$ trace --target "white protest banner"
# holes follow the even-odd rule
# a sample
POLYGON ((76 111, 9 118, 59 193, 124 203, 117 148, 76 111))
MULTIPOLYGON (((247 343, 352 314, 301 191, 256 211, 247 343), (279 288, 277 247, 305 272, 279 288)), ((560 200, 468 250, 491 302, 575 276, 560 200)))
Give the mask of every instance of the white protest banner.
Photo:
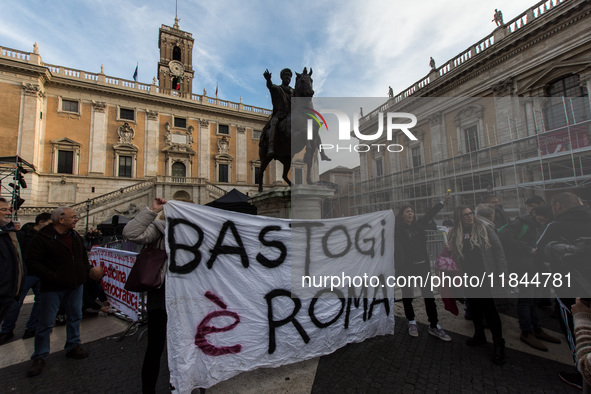
POLYGON ((207 388, 240 372, 262 367, 275 367, 327 354, 351 342, 358 342, 377 335, 394 334, 393 299, 383 285, 376 287, 334 286, 333 291, 320 288, 311 277, 312 291, 318 298, 306 295, 310 291, 302 286, 302 273, 313 275, 327 270, 322 267, 330 265, 346 276, 352 273, 382 278, 393 273, 394 216, 388 211, 348 218, 312 221, 293 221, 235 213, 171 200, 164 207, 167 224, 166 234, 169 268, 166 278, 166 301, 168 316, 167 338, 171 382, 180 393, 188 393, 196 387, 207 388))
POLYGON ((131 268, 135 262, 137 253, 113 249, 97 247, 93 247, 89 253, 89 258, 91 265, 103 267, 105 275, 102 280, 102 284, 109 301, 113 307, 117 309, 129 317, 134 321, 138 321, 139 307, 139 294, 134 292, 130 292, 124 289, 125 284, 131 268))

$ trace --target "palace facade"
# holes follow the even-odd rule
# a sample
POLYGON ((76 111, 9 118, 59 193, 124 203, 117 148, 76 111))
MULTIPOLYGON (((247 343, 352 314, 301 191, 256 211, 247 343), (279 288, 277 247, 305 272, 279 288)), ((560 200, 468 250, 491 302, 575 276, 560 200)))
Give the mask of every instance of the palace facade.
MULTIPOLYGON (((35 170, 23 175, 28 188, 16 190, 25 201, 18 215, 31 219, 39 212, 61 205, 74 206, 83 216, 88 212, 91 226, 117 212, 132 213, 156 195, 168 198, 182 197, 203 204, 221 196, 234 187, 244 193, 257 192, 256 181, 259 166, 258 149, 259 137, 271 111, 237 102, 231 102, 191 92, 196 71, 193 67, 193 39, 191 33, 180 30, 176 19, 173 27, 162 25, 159 31, 159 47, 158 78, 147 84, 106 75, 103 71, 96 73, 43 63, 41 49, 35 44, 33 53, 0 47, 0 157, 4 157, 1 183, 2 196, 10 198, 15 191, 10 171, 14 166, 10 158, 16 156, 34 166, 35 170)), ((276 169, 275 161, 266 172, 265 184, 280 182, 281 165, 276 169)))
POLYGON ((418 118, 412 132, 418 139, 413 140, 399 130, 390 141, 384 135, 376 144, 397 144, 404 148, 401 152, 384 148, 360 153, 360 181, 342 188, 332 201, 351 215, 385 209, 396 209, 409 202, 420 212, 424 212, 450 190, 456 199, 442 214, 450 214, 453 207, 460 204, 477 205, 485 194, 496 193, 511 217, 526 213, 524 199, 534 194, 540 195, 549 201, 552 195, 561 191, 574 191, 585 199, 591 199, 591 114, 591 2, 583 0, 547 0, 538 3, 510 21, 501 23, 494 31, 439 67, 432 63, 430 73, 359 120, 359 131, 366 134, 375 134, 380 118, 386 126, 388 113, 412 113, 418 118))

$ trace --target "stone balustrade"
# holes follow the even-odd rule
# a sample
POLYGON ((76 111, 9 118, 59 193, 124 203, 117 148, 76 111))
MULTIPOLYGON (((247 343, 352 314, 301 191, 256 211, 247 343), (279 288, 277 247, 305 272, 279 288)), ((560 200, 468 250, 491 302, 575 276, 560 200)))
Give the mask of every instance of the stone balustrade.
MULTIPOLYGON (((88 83, 94 83, 98 85, 114 86, 129 91, 139 91, 153 95, 157 95, 172 96, 198 103, 233 110, 233 111, 250 113, 262 115, 269 115, 273 112, 267 109, 219 99, 196 94, 183 94, 177 91, 164 92, 160 90, 158 86, 154 84, 147 84, 110 76, 100 73, 93 73, 56 65, 42 63, 42 65, 48 69, 52 75, 73 80, 81 80, 88 83)), ((0 47, 0 59, 5 58, 28 63, 32 62, 31 53, 12 49, 10 48, 0 47)))
MULTIPOLYGON (((534 20, 543 16, 556 7, 573 0, 543 0, 538 3, 502 26, 497 29, 505 29, 507 35, 505 37, 515 33, 526 25, 534 20)), ((434 70, 440 77, 447 74, 456 68, 460 67, 476 56, 484 52, 495 45, 495 31, 473 45, 434 70)), ((433 82, 429 76, 411 85, 400 93, 396 95, 388 101, 388 107, 396 104, 408 97, 413 95, 433 82)), ((381 107, 369 113, 360 120, 360 125, 370 121, 376 117, 378 112, 387 112, 381 107)))

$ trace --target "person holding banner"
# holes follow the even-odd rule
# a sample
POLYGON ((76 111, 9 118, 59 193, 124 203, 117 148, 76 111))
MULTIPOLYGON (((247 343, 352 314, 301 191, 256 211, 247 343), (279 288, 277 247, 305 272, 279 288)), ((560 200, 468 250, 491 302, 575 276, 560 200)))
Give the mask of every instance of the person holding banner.
MULTIPOLYGON (((165 285, 163 281, 162 287, 147 291, 148 337, 148 343, 143 363, 141 376, 143 393, 154 393, 160 368, 160 361, 166 342, 166 335, 167 317, 165 301, 165 285)), ((123 229, 123 235, 127 240, 144 245, 152 245, 156 248, 165 250, 165 221, 157 218, 167 200, 160 198, 154 198, 151 208, 146 207, 137 214, 123 229)))
MULTIPOLYGON (((396 215, 395 238, 395 261, 396 275, 411 276, 419 275, 425 278, 431 268, 427 246, 427 238, 425 232, 428 224, 443 207, 450 197, 446 194, 441 201, 432 208, 420 219, 416 220, 414 208, 409 205, 402 206, 396 215)), ((434 336, 444 341, 451 341, 451 337, 444 331, 438 323, 438 315, 433 293, 427 286, 421 286, 420 290, 424 299, 427 316, 430 323, 429 334, 434 336)), ((412 303, 414 294, 414 288, 410 286, 402 287, 403 304, 406 317, 408 321, 408 333, 413 337, 419 337, 419 332, 412 303)))

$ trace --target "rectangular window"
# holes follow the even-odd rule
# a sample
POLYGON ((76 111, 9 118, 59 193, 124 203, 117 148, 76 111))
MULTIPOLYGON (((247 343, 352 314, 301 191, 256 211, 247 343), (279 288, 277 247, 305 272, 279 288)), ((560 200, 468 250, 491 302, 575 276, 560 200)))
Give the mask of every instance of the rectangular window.
POLYGON ((228 164, 219 164, 218 167, 219 174, 218 179, 219 183, 220 182, 226 183, 229 182, 229 168, 228 164))
POLYGON ((119 156, 119 174, 118 172, 119 177, 132 177, 132 157, 130 156, 119 156))
POLYGON ((260 173, 260 167, 254 167, 254 179, 253 183, 255 183, 255 185, 258 181, 260 173))
POLYGON ((417 167, 421 166, 421 156, 420 147, 414 147, 416 148, 412 148, 412 159, 413 167, 417 167))
POLYGON ((220 124, 218 128, 218 133, 220 134, 224 134, 229 135, 229 127, 228 125, 224 125, 220 124))
POLYGON ((303 184, 303 170, 300 168, 295 168, 295 172, 294 176, 295 180, 295 184, 303 184))
POLYGON ((57 173, 68 174, 73 174, 73 156, 74 152, 70 151, 58 150, 58 160, 57 173))
POLYGON ((477 126, 474 126, 467 128, 464 130, 465 134, 466 152, 466 153, 473 152, 477 151, 479 148, 478 143, 477 126))
POLYGON ((70 100, 62 99, 62 106, 61 110, 65 112, 79 113, 79 102, 74 100, 70 100))
POLYGON ((378 177, 383 176, 383 163, 382 158, 379 158, 375 160, 376 172, 376 176, 378 177))
POLYGON ((119 110, 119 118, 123 120, 128 120, 135 121, 135 112, 133 109, 121 108, 119 110))
POLYGON ((258 130, 252 130, 252 138, 256 140, 260 140, 261 135, 262 131, 258 130))
POLYGON ((186 118, 184 118, 174 117, 174 127, 179 128, 186 128, 187 126, 187 122, 186 118))

